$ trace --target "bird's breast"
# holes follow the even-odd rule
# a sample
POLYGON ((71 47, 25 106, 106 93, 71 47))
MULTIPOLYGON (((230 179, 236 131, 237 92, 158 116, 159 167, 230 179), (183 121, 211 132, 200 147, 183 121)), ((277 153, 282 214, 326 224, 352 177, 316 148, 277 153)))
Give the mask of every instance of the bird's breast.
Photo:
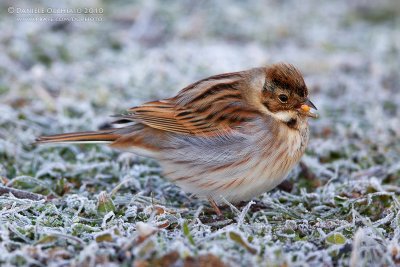
POLYGON ((282 182, 303 154, 308 140, 308 126, 298 130, 291 129, 285 125, 277 126, 259 124, 252 127, 251 132, 242 132, 236 135, 227 136, 222 139, 202 139, 188 138, 175 140, 175 149, 168 151, 161 162, 168 178, 182 187, 185 191, 202 196, 211 196, 218 202, 223 197, 229 201, 236 202, 249 199, 272 189, 282 182))
POLYGON ((286 178, 288 174, 299 161, 305 150, 308 140, 308 127, 301 130, 295 130, 282 128, 278 133, 273 140, 263 139, 258 143, 264 147, 263 153, 257 158, 253 158, 253 167, 247 171, 247 181, 236 197, 242 200, 248 200, 255 196, 274 188, 282 182, 286 178))

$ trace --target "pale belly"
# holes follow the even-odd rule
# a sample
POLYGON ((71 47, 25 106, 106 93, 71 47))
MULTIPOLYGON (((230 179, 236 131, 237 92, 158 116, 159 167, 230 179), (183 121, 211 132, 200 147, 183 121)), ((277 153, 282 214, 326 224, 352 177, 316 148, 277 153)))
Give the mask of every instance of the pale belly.
POLYGON ((258 146, 241 143, 248 146, 239 147, 239 144, 229 144, 227 152, 232 150, 239 151, 235 154, 229 153, 216 153, 203 149, 203 152, 192 147, 178 156, 172 154, 165 160, 159 160, 162 166, 168 179, 180 186, 185 192, 197 195, 202 198, 213 198, 217 203, 221 203, 223 198, 232 203, 248 200, 274 188, 284 180, 292 169, 298 162, 303 154, 308 140, 308 129, 304 132, 295 131, 283 133, 284 138, 277 140, 264 139, 254 140, 250 142, 256 142, 258 146), (279 146, 275 142, 279 142, 279 146))

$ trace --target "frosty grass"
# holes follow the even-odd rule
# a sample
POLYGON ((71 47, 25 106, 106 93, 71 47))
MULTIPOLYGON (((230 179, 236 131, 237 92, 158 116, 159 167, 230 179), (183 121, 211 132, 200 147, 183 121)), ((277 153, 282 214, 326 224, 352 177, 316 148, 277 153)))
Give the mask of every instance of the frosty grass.
MULTIPOLYGON (((25 199, 9 193, 0 195, 0 265, 37 266, 132 266, 161 266, 170 265, 203 266, 207 263, 217 266, 392 266, 400 263, 400 141, 400 36, 399 1, 227 1, 138 1, 134 3, 93 0, 86 5, 105 9, 98 22, 29 22, 16 20, 19 15, 7 13, 8 6, 17 4, 8 0, 0 3, 0 185, 34 193, 38 200, 25 199), (125 152, 115 151, 103 145, 73 145, 39 146, 31 144, 38 135, 102 128, 113 119, 108 116, 146 101, 172 96, 185 85, 213 74, 240 70, 280 61, 292 63, 304 73, 312 101, 317 105, 320 118, 310 122, 312 131, 310 143, 301 167, 296 167, 283 186, 239 206, 228 205, 223 209, 224 219, 217 219, 207 203, 192 198, 164 179, 157 162, 125 152)), ((82 1, 69 0, 59 4, 63 7, 82 7, 82 1)), ((18 7, 36 7, 29 1, 18 1, 18 7)), ((40 7, 52 6, 53 2, 44 0, 36 5, 40 7)))

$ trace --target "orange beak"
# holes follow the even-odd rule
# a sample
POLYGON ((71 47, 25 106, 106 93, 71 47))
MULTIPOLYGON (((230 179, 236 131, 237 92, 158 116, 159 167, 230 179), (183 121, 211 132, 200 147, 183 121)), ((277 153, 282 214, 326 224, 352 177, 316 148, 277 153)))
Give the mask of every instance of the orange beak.
POLYGON ((317 118, 318 116, 317 114, 310 112, 311 108, 316 109, 317 109, 313 103, 308 99, 307 99, 304 104, 301 105, 300 109, 297 110, 303 115, 314 118, 317 118))

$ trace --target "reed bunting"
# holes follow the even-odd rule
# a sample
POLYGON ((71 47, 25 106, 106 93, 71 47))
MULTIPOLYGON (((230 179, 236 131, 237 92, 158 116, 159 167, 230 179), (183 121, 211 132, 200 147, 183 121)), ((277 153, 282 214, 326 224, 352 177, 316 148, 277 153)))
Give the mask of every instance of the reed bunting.
POLYGON ((308 91, 300 71, 290 64, 279 63, 270 66, 212 76, 196 82, 184 88, 174 97, 146 103, 140 106, 130 108, 126 114, 118 115, 113 128, 103 130, 43 136, 37 139, 37 143, 108 143, 111 147, 132 152, 141 156, 150 157, 158 160, 168 180, 178 185, 186 192, 208 199, 216 211, 220 213, 217 205, 224 199, 233 203, 248 200, 275 187, 282 182, 304 153, 309 138, 308 117, 316 117, 315 113, 310 112, 311 108, 317 109, 308 98, 308 91))

